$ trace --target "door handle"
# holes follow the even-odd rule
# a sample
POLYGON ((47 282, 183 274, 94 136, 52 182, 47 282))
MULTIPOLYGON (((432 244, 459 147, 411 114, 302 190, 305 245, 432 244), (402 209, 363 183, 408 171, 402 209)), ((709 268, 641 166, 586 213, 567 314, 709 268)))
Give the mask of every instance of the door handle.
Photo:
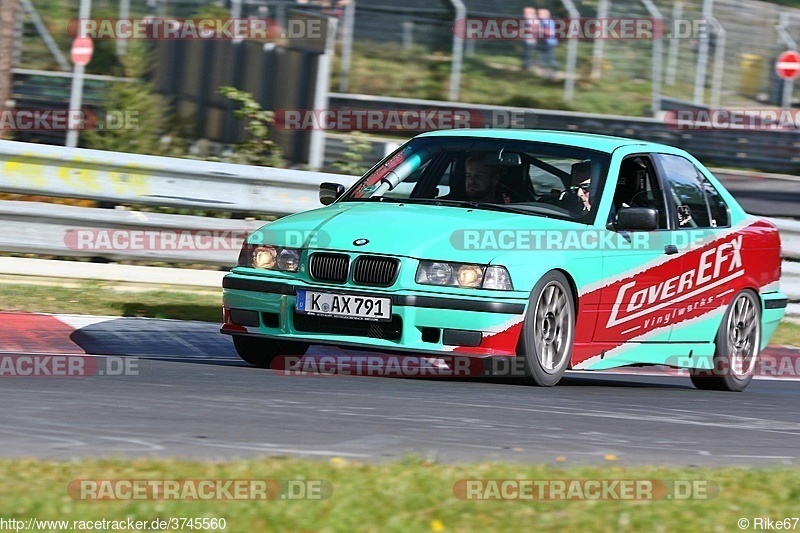
POLYGON ((670 245, 665 245, 664 250, 666 255, 672 255, 677 254, 679 250, 678 250, 677 246, 673 244, 668 244, 670 245))

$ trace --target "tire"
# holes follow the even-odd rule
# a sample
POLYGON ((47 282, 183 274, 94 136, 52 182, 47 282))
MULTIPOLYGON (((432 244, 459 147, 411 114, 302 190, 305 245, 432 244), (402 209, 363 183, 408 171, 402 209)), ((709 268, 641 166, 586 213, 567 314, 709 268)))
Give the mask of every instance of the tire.
POLYGON ((283 355, 304 355, 309 348, 308 344, 297 342, 247 336, 234 335, 233 340, 236 351, 242 360, 254 366, 261 368, 269 368, 273 360, 277 357, 283 355))
POLYGON ((759 298, 752 290, 744 290, 736 294, 725 313, 715 339, 715 350, 713 371, 695 370, 691 371, 691 380, 698 389, 741 392, 748 386, 754 375, 761 341, 761 312, 759 298))
POLYGON ((526 374, 530 384, 547 387, 557 385, 570 363, 573 345, 576 317, 574 296, 566 277, 561 272, 551 271, 544 275, 532 290, 520 340, 519 356, 523 358, 526 374))

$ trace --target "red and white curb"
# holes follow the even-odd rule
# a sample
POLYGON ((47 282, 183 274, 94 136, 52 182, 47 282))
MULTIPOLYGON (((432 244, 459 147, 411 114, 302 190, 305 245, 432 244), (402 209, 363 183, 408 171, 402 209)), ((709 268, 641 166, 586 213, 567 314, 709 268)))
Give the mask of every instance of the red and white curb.
MULTIPOLYGON (((71 339, 74 333, 88 327, 121 319, 119 317, 63 314, 51 314, 8 312, 0 312, 0 354, 51 354, 86 355, 86 351, 71 339)), ((761 353, 756 378, 800 381, 800 348, 791 346, 769 346, 761 353)), ((598 372, 598 374, 614 374, 660 376, 673 376, 688 375, 686 371, 670 370, 660 370, 656 367, 634 367, 598 372)), ((312 356, 331 355, 336 354, 337 349, 321 348, 312 356)), ((181 328, 182 321, 157 319, 140 319, 150 321, 168 322, 175 324, 175 328, 181 328)), ((170 353, 163 356, 170 357, 170 353)))
POLYGON ((84 350, 70 339, 72 334, 83 327, 114 319, 114 317, 100 317, 76 315, 59 315, 31 313, 0 312, 0 353, 49 354, 85 354, 84 350))

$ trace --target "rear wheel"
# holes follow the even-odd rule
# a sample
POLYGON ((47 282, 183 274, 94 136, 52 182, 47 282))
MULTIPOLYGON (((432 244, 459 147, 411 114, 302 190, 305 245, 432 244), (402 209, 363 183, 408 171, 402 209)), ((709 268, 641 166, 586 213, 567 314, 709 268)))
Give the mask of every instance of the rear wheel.
POLYGON ((540 386, 552 386, 559 382, 570 363, 575 327, 575 306, 573 293, 565 276, 561 272, 551 271, 541 278, 532 291, 523 326, 520 347, 520 356, 524 358, 525 369, 531 383, 540 386))
POLYGON ((714 370, 691 370, 691 380, 697 388, 707 390, 743 391, 752 379, 754 374, 761 341, 761 316, 759 300, 756 294, 746 289, 735 296, 725 313, 715 340, 714 370))
POLYGON ((277 356, 286 355, 296 356, 305 354, 309 347, 306 343, 238 335, 233 337, 233 342, 237 352, 241 359, 250 364, 260 368, 269 368, 271 363, 277 356))

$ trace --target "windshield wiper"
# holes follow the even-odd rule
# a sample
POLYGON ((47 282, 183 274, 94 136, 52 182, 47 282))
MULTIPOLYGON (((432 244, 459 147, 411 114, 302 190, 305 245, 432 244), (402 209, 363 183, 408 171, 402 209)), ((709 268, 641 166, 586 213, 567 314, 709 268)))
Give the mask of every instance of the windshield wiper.
POLYGON ((547 218, 556 218, 554 214, 544 211, 533 206, 527 206, 525 207, 517 205, 500 204, 479 202, 466 202, 473 207, 496 211, 523 214, 538 214, 547 218))
POLYGON ((539 214, 547 218, 559 218, 555 214, 547 212, 533 206, 524 206, 495 203, 470 201, 471 200, 457 200, 438 198, 410 198, 408 203, 422 203, 438 205, 446 205, 479 209, 483 209, 504 212, 522 214, 530 214, 534 213, 539 214))
POLYGON ((381 197, 358 198, 350 199, 344 201, 386 201, 395 203, 424 204, 481 209, 518 214, 537 215, 549 218, 564 220, 572 220, 571 218, 565 217, 541 208, 534 206, 514 204, 510 205, 506 204, 483 202, 479 202, 467 200, 457 200, 441 198, 407 198, 403 199, 380 196, 381 197))
POLYGON ((405 203, 407 200, 397 198, 382 196, 371 196, 373 197, 368 197, 350 198, 342 200, 344 202, 357 202, 361 201, 366 202, 382 202, 405 203))

